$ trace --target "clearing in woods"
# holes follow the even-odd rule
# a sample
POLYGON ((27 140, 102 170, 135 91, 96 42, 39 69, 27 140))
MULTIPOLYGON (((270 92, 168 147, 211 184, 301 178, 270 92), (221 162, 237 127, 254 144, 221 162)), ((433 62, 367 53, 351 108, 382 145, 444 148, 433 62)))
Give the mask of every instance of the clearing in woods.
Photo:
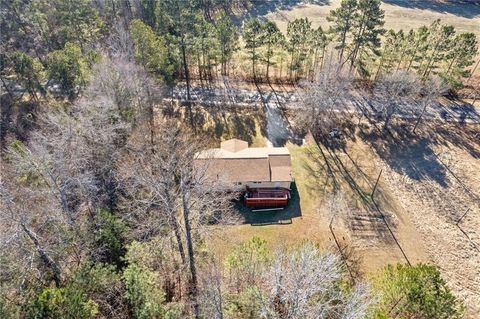
MULTIPOLYGON (((466 302, 469 317, 477 319, 480 313, 480 124, 462 124, 431 120, 422 124, 422 130, 416 135, 408 134, 408 126, 398 122, 393 135, 386 139, 378 134, 373 127, 363 127, 351 135, 344 148, 333 150, 317 145, 310 136, 302 147, 289 143, 295 180, 295 197, 285 211, 253 214, 242 209, 243 225, 220 226, 207 243, 222 255, 228 254, 232 246, 255 236, 266 239, 272 248, 307 240, 317 240, 324 248, 342 249, 350 271, 368 275, 389 263, 411 263, 428 262, 437 265, 456 294, 466 302), (349 212, 333 216, 327 202, 334 178, 325 173, 327 160, 334 177, 351 202, 349 212), (380 171, 382 172, 375 195, 377 206, 368 198, 380 171)), ((429 24, 437 19, 454 26, 458 32, 475 32, 480 42, 480 1, 426 1, 384 0, 381 7, 385 10, 386 29, 407 30, 429 24)), ((339 6, 340 0, 272 0, 258 3, 239 19, 251 16, 264 16, 276 22, 282 31, 286 31, 287 22, 296 18, 308 17, 314 26, 329 27, 326 18, 330 10, 339 6)), ((257 132, 255 141, 262 141, 262 132, 257 132)), ((260 130, 261 119, 255 129, 260 130)), ((474 75, 480 76, 479 68, 474 75)))
POLYGON ((426 262, 436 264, 457 295, 464 300, 472 317, 479 313, 478 302, 480 298, 480 140, 472 137, 480 135, 479 124, 465 124, 438 122, 424 123, 418 135, 410 135, 402 122, 395 127, 393 136, 386 139, 378 133, 374 127, 367 124, 347 138, 345 148, 331 149, 317 144, 308 135, 303 146, 286 144, 291 152, 295 183, 293 202, 283 211, 252 213, 243 208, 238 211, 245 224, 230 226, 219 226, 207 244, 222 255, 228 254, 234 245, 255 236, 265 239, 272 248, 314 239, 327 249, 342 249, 350 271, 363 275, 368 275, 389 263, 413 263, 426 262), (332 215, 328 202, 334 178, 351 203, 347 212, 332 215), (375 194, 375 206, 369 195, 381 170, 382 172, 375 194), (334 175, 328 177, 325 159, 334 175), (468 213, 457 223, 468 208, 468 213), (331 220, 333 233, 329 228, 331 220))

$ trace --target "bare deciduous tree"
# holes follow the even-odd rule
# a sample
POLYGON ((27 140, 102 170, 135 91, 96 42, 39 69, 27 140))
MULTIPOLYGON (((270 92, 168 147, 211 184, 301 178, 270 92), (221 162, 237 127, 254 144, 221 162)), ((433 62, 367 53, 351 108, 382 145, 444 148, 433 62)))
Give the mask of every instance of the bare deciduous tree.
POLYGON ((307 243, 291 251, 283 250, 278 253, 264 279, 268 295, 263 312, 262 317, 267 318, 329 318, 333 316, 341 318, 364 318, 369 302, 370 297, 365 286, 359 286, 349 293, 338 288, 339 281, 342 277, 342 267, 339 257, 330 253, 322 253, 313 243, 307 243))
POLYGON ((402 70, 387 74, 381 75, 374 84, 373 93, 373 100, 384 120, 383 130, 386 130, 392 117, 399 112, 401 107, 413 102, 418 95, 421 84, 416 74, 402 70))
POLYGON ((420 114, 417 119, 412 131, 414 133, 420 122, 428 107, 435 105, 440 97, 448 91, 449 87, 445 80, 444 80, 438 76, 431 76, 424 81, 421 87, 420 92, 419 103, 422 109, 420 114))
POLYGON ((28 289, 30 283, 37 281, 49 284, 52 280, 56 286, 61 286, 63 271, 67 264, 66 257, 71 250, 69 219, 62 211, 61 205, 56 198, 56 194, 43 187, 37 190, 14 183, 17 178, 15 174, 7 172, 7 166, 2 164, 2 181, 0 185, 0 223, 1 227, 0 244, 0 260, 9 260, 1 263, 0 276, 9 279, 15 289, 28 289))
POLYGON ((57 285, 61 283, 63 272, 73 263, 78 265, 88 253, 88 236, 89 220, 93 219, 96 207, 114 207, 116 187, 114 183, 115 167, 122 154, 125 142, 132 129, 132 116, 141 117, 135 113, 142 113, 139 109, 149 97, 143 93, 145 81, 139 72, 135 77, 135 66, 128 64, 116 64, 107 59, 95 68, 92 84, 87 89, 83 98, 66 110, 61 108, 47 113, 39 117, 37 130, 32 132, 29 142, 25 145, 17 141, 12 142, 6 154, 6 161, 2 163, 2 178, 10 183, 10 187, 3 187, 1 219, 7 229, 1 243, 3 252, 13 252, 15 263, 25 270, 23 274, 28 275, 39 271, 36 260, 41 259, 57 285))
POLYGON ((159 119, 155 132, 153 145, 145 141, 145 136, 140 129, 136 138, 132 140, 130 160, 123 169, 124 181, 127 185, 128 195, 125 200, 133 205, 129 211, 138 231, 143 234, 144 239, 156 234, 166 225, 174 234, 179 252, 190 273, 190 283, 189 292, 194 314, 197 318, 200 311, 198 300, 198 280, 194 239, 201 234, 204 225, 218 219, 222 219, 228 216, 232 198, 236 194, 228 192, 228 187, 220 180, 209 174, 209 166, 212 162, 208 159, 197 159, 198 153, 206 147, 206 143, 196 136, 186 127, 181 125, 174 120, 165 120, 159 119), (145 147, 152 147, 152 153, 145 153, 145 147))
POLYGON ((204 265, 201 270, 200 281, 200 296, 199 298, 203 315, 205 318, 222 319, 224 318, 224 302, 223 280, 224 278, 221 265, 217 260, 213 259, 204 265))
POLYGON ((304 112, 300 112, 296 121, 310 129, 315 133, 325 134, 335 127, 338 119, 337 114, 347 111, 351 94, 353 77, 350 72, 345 71, 337 61, 331 59, 325 62, 325 63, 317 74, 313 82, 306 81, 301 84, 304 90, 304 98, 301 102, 300 108, 304 112))

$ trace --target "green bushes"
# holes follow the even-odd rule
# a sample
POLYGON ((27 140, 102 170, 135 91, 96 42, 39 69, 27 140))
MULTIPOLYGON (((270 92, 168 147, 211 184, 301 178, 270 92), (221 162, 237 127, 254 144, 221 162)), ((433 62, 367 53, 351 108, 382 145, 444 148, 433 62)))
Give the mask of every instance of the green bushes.
POLYGON ((63 288, 47 288, 43 289, 31 306, 28 313, 28 318, 49 318, 82 319, 94 318, 98 313, 98 304, 87 297, 83 291, 77 289, 73 286, 68 286, 63 288))
POLYGON ((375 318, 424 318, 449 319, 462 318, 464 309, 462 303, 453 295, 439 271, 435 266, 422 264, 415 266, 408 266, 399 264, 395 266, 389 265, 374 279, 374 286, 382 297, 379 308, 375 312, 375 318))
POLYGON ((83 87, 86 83, 89 73, 89 71, 94 62, 98 60, 99 56, 93 51, 82 52, 81 47, 76 44, 67 42, 63 49, 51 52, 48 56, 48 77, 60 85, 61 89, 67 93, 72 97, 76 95, 78 87, 83 87))
POLYGON ((78 269, 73 275, 71 279, 59 288, 44 288, 39 293, 29 304, 27 313, 29 318, 64 318, 81 319, 101 317, 110 317, 114 314, 121 316, 128 316, 129 308, 125 295, 125 290, 121 275, 117 273, 115 267, 111 265, 95 264, 97 265, 85 264, 78 269))
POLYGON ((113 264, 120 268, 124 266, 124 262, 123 258, 126 252, 126 236, 128 228, 127 224, 121 219, 113 214, 109 211, 104 209, 100 209, 95 216, 94 230, 94 234, 93 238, 97 253, 96 259, 102 262, 113 264))

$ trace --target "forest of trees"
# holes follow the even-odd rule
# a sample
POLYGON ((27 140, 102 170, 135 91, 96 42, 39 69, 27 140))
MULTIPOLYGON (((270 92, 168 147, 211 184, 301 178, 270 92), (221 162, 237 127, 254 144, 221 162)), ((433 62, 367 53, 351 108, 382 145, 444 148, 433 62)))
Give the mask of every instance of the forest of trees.
POLYGON ((99 50, 112 49, 112 40, 119 45, 126 45, 127 37, 134 43, 134 48, 116 47, 117 50, 132 49, 138 62, 156 79, 168 85, 185 80, 188 86, 192 80, 208 83, 226 74, 257 81, 295 82, 302 78, 312 78, 327 57, 335 56, 342 64, 361 78, 375 80, 382 74, 400 70, 413 71, 423 80, 434 74, 446 79, 454 88, 461 87, 463 78, 467 77, 477 54, 477 41, 474 33, 457 33, 453 26, 445 25, 438 20, 417 30, 387 31, 384 27, 384 14, 378 0, 354 0, 342 1, 341 7, 331 11, 327 18, 331 26, 314 28, 308 18, 299 18, 289 22, 285 33, 281 32, 274 22, 251 17, 240 24, 234 23, 235 13, 251 5, 248 0, 236 1, 192 0, 170 1, 165 0, 107 1, 24 1, 2 0, 2 50, 0 75, 4 89, 11 92, 17 84, 35 98, 53 86, 72 96, 86 84, 89 71, 98 58, 99 50))
MULTIPOLYGON (((221 182, 207 177, 208 162, 203 166, 194 162, 195 154, 213 141, 168 112, 158 115, 155 109, 176 83, 186 83, 188 100, 192 82, 205 86, 227 75, 248 81, 293 83, 316 80, 309 88, 312 95, 324 84, 325 105, 311 105, 311 114, 339 103, 338 94, 358 78, 371 81, 390 117, 396 110, 398 101, 388 100, 394 92, 404 99, 406 90, 391 83, 403 82, 420 97, 424 107, 445 90, 445 84, 458 89, 477 55, 477 41, 472 33, 456 33, 453 27, 436 21, 417 30, 386 31, 379 0, 343 0, 341 7, 329 13, 329 26, 314 28, 307 18, 291 20, 283 34, 274 22, 253 17, 238 23, 237 16, 254 4, 245 0, 0 0, 2 113, 23 113, 23 125, 0 128, 1 149, 0 212, 0 318, 397 318, 462 318, 463 305, 451 292, 435 266, 388 266, 370 280, 350 279, 339 256, 326 252, 312 242, 272 251, 264 240, 255 237, 239 245, 225 256, 217 256, 206 248, 206 239, 212 231, 211 224, 236 222, 231 212, 234 193, 227 192, 221 182), (340 82, 330 81, 332 74, 342 75, 340 82)), ((307 124, 319 127, 319 115, 307 124)))

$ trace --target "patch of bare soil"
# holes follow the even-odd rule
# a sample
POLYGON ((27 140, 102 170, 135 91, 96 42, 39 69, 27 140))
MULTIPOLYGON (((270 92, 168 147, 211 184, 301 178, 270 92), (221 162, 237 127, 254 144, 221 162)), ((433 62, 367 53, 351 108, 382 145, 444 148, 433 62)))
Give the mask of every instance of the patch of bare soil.
MULTIPOLYGON (((480 160, 476 151, 480 151, 479 141, 469 141, 470 148, 462 147, 461 140, 454 143, 445 140, 441 143, 431 144, 426 140, 421 140, 410 145, 399 145, 387 157, 383 153, 378 160, 384 171, 382 179, 401 208, 411 220, 422 237, 422 243, 425 247, 431 261, 438 266, 452 289, 466 303, 469 318, 478 318, 480 313, 480 160)), ((462 138, 472 139, 471 135, 462 138)))

